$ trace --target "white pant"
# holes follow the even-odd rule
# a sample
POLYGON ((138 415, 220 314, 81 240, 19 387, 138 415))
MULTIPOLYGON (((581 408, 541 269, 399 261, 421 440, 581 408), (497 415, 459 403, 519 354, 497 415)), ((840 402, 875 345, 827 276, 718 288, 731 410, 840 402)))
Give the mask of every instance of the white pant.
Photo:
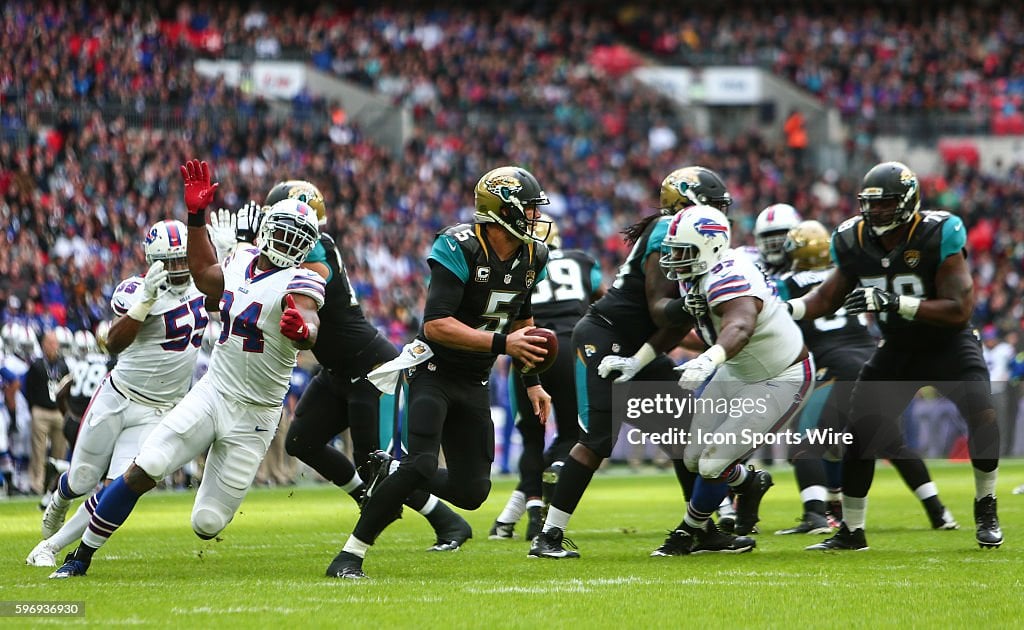
POLYGON ((105 471, 111 480, 125 472, 145 439, 160 420, 166 411, 131 401, 119 392, 112 383, 108 375, 96 390, 81 420, 79 431, 68 474, 68 484, 75 495, 87 494, 100 481, 105 471))
POLYGON ((233 517, 249 488, 276 432, 282 408, 250 405, 224 398, 205 376, 155 428, 142 446, 134 462, 154 479, 162 479, 209 449, 204 472, 192 512, 192 527, 200 537, 211 538, 224 529, 233 517))
POLYGON ((807 359, 789 367, 773 379, 751 383, 740 381, 733 376, 727 366, 721 366, 708 384, 696 404, 696 409, 691 426, 691 440, 685 449, 683 457, 686 468, 708 479, 716 479, 753 451, 751 436, 772 433, 782 428, 801 408, 814 383, 815 373, 813 357, 809 355, 807 359), (711 408, 718 405, 701 405, 702 400, 748 402, 743 413, 728 414, 711 408))

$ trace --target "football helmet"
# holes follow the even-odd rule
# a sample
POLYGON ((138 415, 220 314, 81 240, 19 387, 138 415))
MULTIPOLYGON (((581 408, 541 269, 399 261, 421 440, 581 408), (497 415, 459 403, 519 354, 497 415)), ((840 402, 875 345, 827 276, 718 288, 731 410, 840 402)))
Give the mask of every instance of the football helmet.
POLYGON ((703 205, 714 207, 726 215, 732 199, 721 177, 712 170, 698 166, 689 166, 672 171, 662 182, 660 192, 660 207, 663 214, 673 214, 687 207, 703 205))
POLYGON ((558 227, 553 218, 549 215, 542 212, 536 222, 534 233, 535 238, 546 244, 551 249, 561 249, 561 239, 558 227))
POLYGON ((534 176, 528 171, 522 168, 513 166, 504 166, 492 170, 483 175, 475 186, 475 221, 479 223, 497 223, 524 242, 540 239, 534 234, 538 219, 527 216, 527 208, 542 205, 548 205, 550 201, 534 176))
POLYGON ((290 180, 276 183, 265 198, 263 210, 265 212, 276 203, 285 199, 294 199, 304 202, 315 210, 319 226, 325 225, 327 221, 324 198, 320 190, 312 183, 302 180, 290 180))
POLYGON ((865 222, 876 235, 881 235, 909 221, 913 215, 920 207, 920 186, 917 175, 903 163, 893 161, 878 164, 869 170, 864 178, 858 198, 862 215, 865 222))
POLYGON ((74 333, 74 343, 76 356, 85 357, 89 355, 98 352, 99 348, 97 341, 93 333, 87 330, 79 330, 74 333))
POLYGON ((792 270, 797 271, 827 269, 830 265, 830 234, 823 224, 815 220, 807 220, 799 223, 788 232, 784 241, 783 248, 792 262, 792 270))
POLYGON ((319 231, 316 212, 310 205, 296 199, 289 198, 277 202, 267 210, 261 222, 256 244, 260 252, 267 257, 272 264, 280 268, 297 267, 303 262, 319 240, 319 231))
POLYGON ((155 223, 149 230, 144 245, 147 264, 151 265, 158 260, 163 261, 168 272, 169 290, 175 293, 180 294, 185 292, 190 283, 191 279, 187 258, 187 230, 183 222, 175 220, 166 220, 155 223))
POLYGON ((96 329, 95 337, 97 345, 101 353, 105 354, 109 354, 107 347, 107 341, 111 325, 109 321, 105 320, 98 323, 96 329))
POLYGON ((667 278, 673 280, 687 280, 704 274, 723 257, 730 247, 731 231, 729 221, 722 212, 711 206, 699 205, 683 209, 676 213, 669 224, 668 231, 662 242, 660 262, 661 267, 667 278))
POLYGON ((781 203, 771 205, 762 210, 756 218, 754 232, 756 246, 764 261, 775 267, 782 265, 785 261, 786 253, 783 247, 788 232, 800 223, 801 219, 796 209, 788 204, 781 203))
POLYGON ((57 326, 53 331, 57 339, 59 352, 65 357, 70 357, 75 356, 74 334, 66 326, 57 326))

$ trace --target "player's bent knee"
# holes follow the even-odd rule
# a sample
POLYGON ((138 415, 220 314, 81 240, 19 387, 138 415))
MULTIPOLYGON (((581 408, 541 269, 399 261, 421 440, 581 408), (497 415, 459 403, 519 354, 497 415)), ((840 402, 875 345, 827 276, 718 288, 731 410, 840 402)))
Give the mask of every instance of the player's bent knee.
POLYGON ((412 469, 416 474, 425 479, 429 479, 433 477, 438 468, 438 460, 435 455, 425 454, 412 455, 412 469))
POLYGON ((198 537, 205 540, 209 540, 215 538, 226 526, 231 521, 218 511, 208 508, 198 508, 192 515, 191 522, 193 530, 198 537))
POLYGON ((155 487, 156 481, 150 474, 136 463, 132 463, 124 474, 124 478, 129 487, 140 494, 148 491, 155 487))
POLYGON ((307 439, 304 435, 299 432, 294 430, 294 423, 287 434, 285 442, 285 450, 288 455, 294 457, 301 459, 312 451, 318 446, 307 439))
POLYGON ((491 487, 491 481, 488 479, 478 479, 465 484, 462 491, 458 497, 452 497, 452 503, 461 509, 470 510, 476 510, 484 503, 489 495, 491 487))
POLYGON ((704 478, 713 481, 723 481, 726 475, 730 472, 732 465, 729 461, 718 459, 701 459, 698 464, 698 472, 704 478))
POLYGON ((81 496, 88 492, 98 484, 102 478, 103 471, 95 466, 87 464, 82 464, 71 468, 68 472, 67 479, 67 484, 75 497, 81 496))

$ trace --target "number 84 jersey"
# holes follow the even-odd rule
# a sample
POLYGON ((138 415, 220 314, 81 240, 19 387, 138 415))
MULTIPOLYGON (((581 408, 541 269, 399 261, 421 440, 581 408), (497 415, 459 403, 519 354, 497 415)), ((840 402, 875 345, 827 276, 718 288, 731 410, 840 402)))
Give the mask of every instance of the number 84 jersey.
MULTIPOLYGON (((190 387, 197 355, 209 320, 205 305, 205 297, 192 282, 182 294, 166 292, 157 299, 132 343, 118 355, 118 361, 111 374, 115 387, 125 395, 140 403, 160 408, 172 406, 185 395, 190 387)), ((130 308, 142 298, 143 276, 132 276, 117 286, 111 298, 111 307, 116 315, 125 316, 130 308)))
MULTIPOLYGON (((906 240, 887 253, 860 217, 849 219, 838 227, 832 239, 832 257, 838 268, 852 283, 865 287, 875 287, 899 294, 928 299, 936 297, 935 279, 940 265, 950 256, 961 255, 966 243, 966 230, 960 218, 947 212, 931 211, 919 211, 912 217, 906 240)), ((895 314, 882 314, 877 319, 885 341, 904 345, 927 346, 945 340, 959 332, 952 328, 942 328, 919 321, 906 320, 895 314)))
POLYGON ((286 293, 302 294, 313 299, 318 310, 324 304, 325 282, 315 271, 299 268, 276 268, 261 271, 257 267, 258 252, 255 248, 237 251, 222 261, 224 289, 220 304, 222 330, 213 350, 209 370, 203 378, 212 380, 218 392, 231 399, 248 404, 271 407, 282 405, 289 386, 298 351, 280 331, 280 319, 283 311, 282 304, 286 293))

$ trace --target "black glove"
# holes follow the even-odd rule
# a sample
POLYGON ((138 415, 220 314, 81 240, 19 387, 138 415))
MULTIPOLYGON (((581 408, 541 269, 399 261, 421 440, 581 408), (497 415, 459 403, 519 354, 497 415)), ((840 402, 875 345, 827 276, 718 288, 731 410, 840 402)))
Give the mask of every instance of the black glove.
POLYGON ((900 305, 900 300, 899 296, 891 292, 873 287, 858 287, 848 295, 843 305, 848 314, 857 314, 867 312, 874 312, 897 313, 900 305))
POLYGON ((250 201, 236 212, 236 238, 238 242, 250 243, 254 243, 259 230, 262 214, 262 207, 254 201, 250 201))

